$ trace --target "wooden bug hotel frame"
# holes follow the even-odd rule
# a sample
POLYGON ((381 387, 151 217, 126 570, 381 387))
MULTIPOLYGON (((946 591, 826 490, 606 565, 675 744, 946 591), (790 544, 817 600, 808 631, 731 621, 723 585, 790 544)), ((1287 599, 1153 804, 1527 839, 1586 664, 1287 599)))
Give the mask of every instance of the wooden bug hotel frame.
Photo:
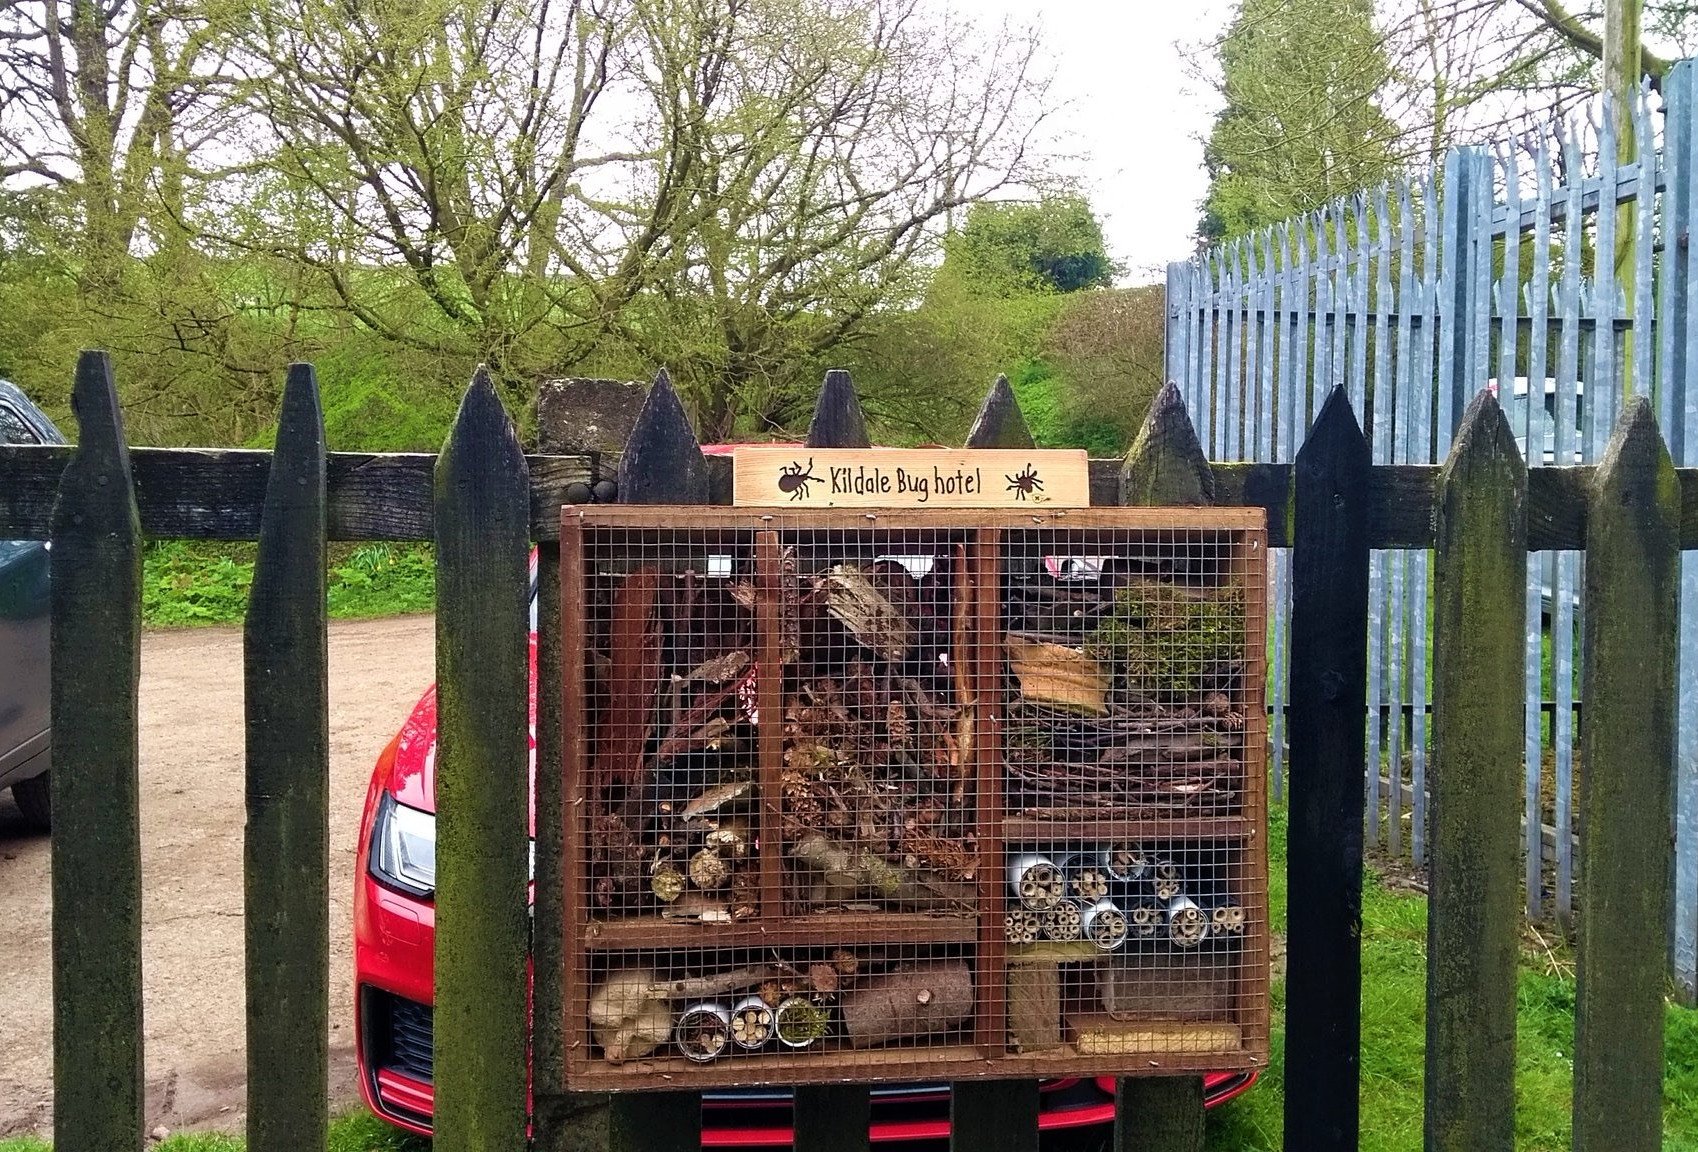
POLYGON ((1265 536, 1261 509, 871 510, 634 507, 563 509, 560 535, 564 682, 565 734, 565 1042, 568 1084, 582 1090, 1113 1073, 1158 1075, 1262 1066, 1269 1039, 1264 687, 1265 536))

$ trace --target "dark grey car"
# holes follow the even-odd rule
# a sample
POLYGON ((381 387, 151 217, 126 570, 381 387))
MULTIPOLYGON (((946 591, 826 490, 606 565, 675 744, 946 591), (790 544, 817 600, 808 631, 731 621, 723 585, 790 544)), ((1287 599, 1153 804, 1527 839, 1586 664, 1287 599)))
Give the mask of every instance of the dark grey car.
MULTIPOLYGON (((49 638, 49 570, 47 545, 41 541, 0 541, 0 791, 10 786, 16 803, 29 823, 46 831, 50 823, 49 638)), ((50 420, 14 385, 0 380, 0 444, 57 444, 65 441, 50 420)))

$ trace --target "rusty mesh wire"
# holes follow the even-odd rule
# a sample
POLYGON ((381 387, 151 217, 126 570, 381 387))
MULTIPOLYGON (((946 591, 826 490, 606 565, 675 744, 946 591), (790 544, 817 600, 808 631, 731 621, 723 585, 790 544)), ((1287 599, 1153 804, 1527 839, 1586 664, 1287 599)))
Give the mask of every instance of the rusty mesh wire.
POLYGON ((566 643, 569 1077, 588 1088, 1254 1067, 1267 1048, 1267 936, 1262 678, 1264 574, 1260 527, 1243 513, 1110 510, 1063 514, 771 512, 691 508, 573 509, 562 530, 563 618, 566 643))

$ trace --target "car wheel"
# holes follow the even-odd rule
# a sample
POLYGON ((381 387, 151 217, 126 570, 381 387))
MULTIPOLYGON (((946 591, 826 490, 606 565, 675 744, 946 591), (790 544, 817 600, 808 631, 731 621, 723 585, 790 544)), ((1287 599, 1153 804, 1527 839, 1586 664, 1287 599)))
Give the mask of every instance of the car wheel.
POLYGON ((29 825, 45 832, 51 828, 51 800, 50 771, 12 785, 13 798, 29 825))

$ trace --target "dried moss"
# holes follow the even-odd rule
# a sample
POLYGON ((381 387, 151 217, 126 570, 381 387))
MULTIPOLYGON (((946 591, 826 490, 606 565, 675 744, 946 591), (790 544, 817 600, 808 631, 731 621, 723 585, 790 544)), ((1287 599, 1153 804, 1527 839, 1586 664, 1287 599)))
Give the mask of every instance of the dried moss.
POLYGON ((1207 588, 1152 580, 1135 580, 1115 590, 1111 607, 1087 639, 1086 652, 1112 666, 1119 687, 1133 696, 1169 700, 1197 695, 1216 687, 1243 663, 1245 642, 1244 590, 1237 582, 1207 588))

